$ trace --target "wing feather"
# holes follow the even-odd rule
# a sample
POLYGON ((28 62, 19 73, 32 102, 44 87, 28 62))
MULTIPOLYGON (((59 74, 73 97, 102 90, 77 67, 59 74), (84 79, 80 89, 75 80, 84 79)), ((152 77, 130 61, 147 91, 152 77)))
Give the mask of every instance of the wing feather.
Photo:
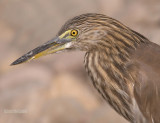
POLYGON ((139 108, 144 116, 147 120, 149 122, 156 123, 160 123, 160 46, 151 42, 149 44, 141 46, 134 52, 132 57, 135 65, 137 66, 137 77, 135 78, 136 82, 134 86, 134 95, 139 108))

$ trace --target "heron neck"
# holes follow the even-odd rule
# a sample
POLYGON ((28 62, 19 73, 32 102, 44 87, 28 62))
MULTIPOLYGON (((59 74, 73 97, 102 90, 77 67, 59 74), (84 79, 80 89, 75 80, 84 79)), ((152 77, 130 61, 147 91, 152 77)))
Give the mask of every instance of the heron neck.
POLYGON ((127 63, 129 63, 131 54, 140 44, 148 42, 148 40, 140 35, 140 34, 134 32, 134 39, 132 36, 132 38, 137 41, 134 42, 130 39, 121 37, 119 40, 115 40, 115 38, 113 38, 111 42, 106 42, 102 41, 97 44, 97 48, 94 49, 87 52, 85 56, 85 66, 86 70, 91 78, 94 86, 103 97, 115 110, 129 120, 133 120, 133 114, 131 109, 132 107, 132 100, 130 95, 132 94, 134 82, 127 67, 127 63), (121 44, 116 43, 119 41, 121 44), (121 109, 118 107, 122 107, 121 109))

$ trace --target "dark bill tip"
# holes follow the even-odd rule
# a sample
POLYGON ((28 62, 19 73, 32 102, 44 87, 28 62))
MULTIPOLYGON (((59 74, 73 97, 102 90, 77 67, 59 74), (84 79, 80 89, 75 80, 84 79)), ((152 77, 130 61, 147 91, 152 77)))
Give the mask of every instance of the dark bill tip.
POLYGON ((24 55, 24 56, 21 57, 16 60, 12 63, 9 65, 11 66, 15 65, 20 64, 28 60, 29 58, 24 55))
POLYGON ((48 44, 48 42, 30 51, 16 60, 12 63, 10 64, 11 66, 14 65, 20 64, 25 62, 32 58, 33 56, 49 48, 56 43, 53 42, 52 44, 51 40, 48 44))

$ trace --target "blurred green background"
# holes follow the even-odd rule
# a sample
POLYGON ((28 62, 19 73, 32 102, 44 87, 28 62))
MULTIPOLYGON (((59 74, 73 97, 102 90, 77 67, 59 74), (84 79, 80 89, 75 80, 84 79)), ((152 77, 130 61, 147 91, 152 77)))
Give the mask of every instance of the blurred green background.
POLYGON ((160 44, 160 0, 84 0, 10 0, 0 0, 0 123, 76 123, 127 123, 127 121, 121 117, 113 110, 108 105, 99 95, 94 88, 84 68, 83 63, 84 52, 68 52, 46 56, 34 61, 24 64, 16 66, 9 66, 13 61, 28 51, 54 37, 64 23, 67 20, 79 14, 91 12, 102 13, 119 20, 126 25, 139 32, 144 35, 152 41, 160 44))

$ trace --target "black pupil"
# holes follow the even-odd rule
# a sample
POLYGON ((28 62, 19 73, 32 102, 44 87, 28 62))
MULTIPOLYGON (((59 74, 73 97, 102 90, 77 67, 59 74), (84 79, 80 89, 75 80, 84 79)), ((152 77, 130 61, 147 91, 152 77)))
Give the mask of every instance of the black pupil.
POLYGON ((75 31, 73 31, 73 34, 75 34, 75 31))

